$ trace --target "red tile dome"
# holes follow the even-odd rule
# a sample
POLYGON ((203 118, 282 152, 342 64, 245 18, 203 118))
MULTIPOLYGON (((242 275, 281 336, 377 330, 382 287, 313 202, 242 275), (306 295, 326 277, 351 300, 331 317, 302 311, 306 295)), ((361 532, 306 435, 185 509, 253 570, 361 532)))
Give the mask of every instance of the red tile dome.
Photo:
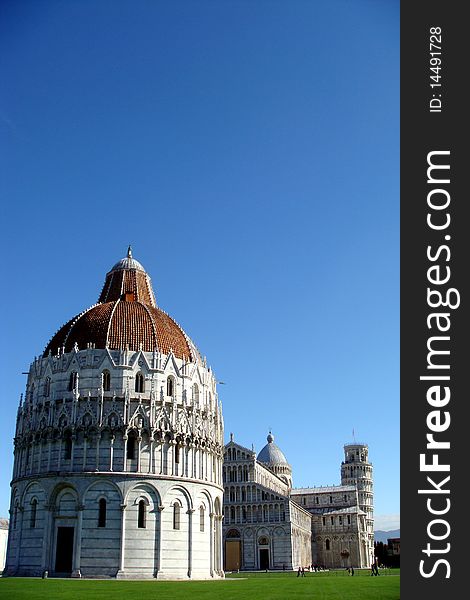
POLYGON ((150 278, 139 262, 132 258, 130 246, 127 257, 118 262, 108 273, 98 303, 72 318, 58 330, 46 347, 44 355, 56 353, 63 348, 65 352, 69 352, 77 345, 80 350, 91 344, 96 348, 122 349, 152 351, 157 350, 166 354, 172 351, 177 358, 195 360, 200 356, 195 346, 179 325, 167 314, 157 307, 150 278))

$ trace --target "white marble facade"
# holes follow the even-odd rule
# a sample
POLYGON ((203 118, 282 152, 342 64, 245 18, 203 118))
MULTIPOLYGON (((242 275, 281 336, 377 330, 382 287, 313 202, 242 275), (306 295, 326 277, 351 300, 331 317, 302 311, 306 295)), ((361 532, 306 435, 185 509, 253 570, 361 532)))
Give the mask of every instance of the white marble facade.
POLYGON ((307 510, 291 500, 292 471, 283 454, 274 442, 273 436, 268 434, 268 443, 258 456, 253 451, 235 442, 232 434, 230 441, 225 447, 223 473, 224 487, 224 566, 226 570, 290 570, 312 564, 312 539, 311 516, 307 510))
POLYGON ((313 565, 329 568, 368 567, 373 559, 373 513, 372 466, 368 461, 368 447, 364 444, 349 444, 344 447, 345 459, 341 466, 342 485, 304 488, 292 488, 292 469, 270 432, 267 443, 257 456, 255 452, 235 442, 232 434, 230 442, 225 447, 223 472, 224 490, 224 565, 226 570, 296 569, 313 565))
MULTIPOLYGON (((93 340, 95 322, 85 333, 91 339, 84 348, 62 346, 56 353, 48 352, 33 361, 29 372, 26 393, 19 406, 15 439, 8 547, 4 574, 17 576, 66 574, 77 577, 157 578, 162 579, 223 578, 222 551, 222 504, 223 420, 213 372, 196 350, 189 356, 178 356, 172 351, 100 347, 93 340)), ((135 265, 145 278, 144 285, 150 285, 142 266, 127 255, 107 276, 121 270, 126 278, 135 265)), ((122 296, 126 290, 119 289, 126 311, 148 310, 154 320, 158 312, 122 296)), ((176 325, 164 315, 167 339, 176 325)))
POLYGON ((214 373, 181 327, 157 306, 149 275, 129 251, 108 273, 98 302, 72 319, 57 331, 41 356, 33 360, 29 371, 25 396, 21 398, 17 417, 7 553, 4 575, 17 576, 61 576, 107 578, 207 579, 224 577, 224 569, 294 569, 314 563, 330 566, 367 566, 373 546, 373 510, 372 471, 366 444, 345 445, 341 487, 292 489, 292 469, 271 434, 259 455, 231 440, 224 448, 222 407, 218 400, 214 373))

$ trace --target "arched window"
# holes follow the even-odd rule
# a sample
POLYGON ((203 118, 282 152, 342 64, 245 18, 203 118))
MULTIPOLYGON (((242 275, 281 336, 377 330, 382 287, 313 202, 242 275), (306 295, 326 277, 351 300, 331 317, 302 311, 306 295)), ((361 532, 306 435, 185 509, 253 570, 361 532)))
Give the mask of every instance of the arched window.
POLYGON ((13 514, 13 527, 15 530, 17 526, 18 510, 18 501, 16 501, 13 514))
POLYGON ((50 394, 51 381, 50 377, 46 377, 44 385, 44 396, 49 398, 50 394))
POLYGON ((144 392, 144 378, 143 373, 139 372, 136 374, 135 383, 135 392, 140 393, 144 392))
POLYGON ((200 532, 204 532, 205 520, 205 513, 204 506, 201 505, 201 506, 199 510, 200 524, 200 532))
POLYGON ((169 396, 173 397, 174 395, 174 380, 172 376, 169 376, 167 379, 167 396, 169 396))
POLYGON ((140 500, 139 502, 138 509, 138 528, 145 528, 146 526, 146 504, 144 500, 140 500))
POLYGON ((126 457, 131 460, 135 459, 135 455, 136 437, 135 433, 132 430, 128 435, 128 437, 126 447, 126 457))
POLYGON ((240 533, 239 531, 235 529, 232 529, 228 531, 226 535, 226 538, 231 539, 239 539, 240 537, 240 533))
POLYGON ((98 527, 106 527, 106 522, 107 504, 106 499, 102 498, 99 500, 98 521, 98 527))
POLYGON ((64 459, 66 460, 70 460, 72 456, 72 436, 70 431, 67 431, 64 435, 64 459))
POLYGON ((68 390, 71 391, 76 390, 78 385, 78 372, 74 371, 70 373, 69 383, 68 390))
POLYGON ((30 525, 31 529, 36 527, 37 507, 37 503, 38 503, 36 498, 32 498, 34 499, 31 502, 31 510, 30 521, 30 525))
POLYGON ((327 539, 325 541, 325 548, 326 550, 330 550, 330 541, 331 540, 327 539))
POLYGON ((103 391, 110 391, 111 377, 110 373, 107 369, 102 372, 102 383, 103 391))
POLYGON ((173 529, 175 530, 179 530, 180 528, 180 519, 181 509, 180 505, 176 502, 175 501, 173 508, 173 529))

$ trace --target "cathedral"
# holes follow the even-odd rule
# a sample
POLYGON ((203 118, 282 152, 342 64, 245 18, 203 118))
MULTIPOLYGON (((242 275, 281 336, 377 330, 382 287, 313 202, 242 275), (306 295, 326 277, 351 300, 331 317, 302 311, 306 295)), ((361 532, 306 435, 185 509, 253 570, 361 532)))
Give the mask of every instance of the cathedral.
POLYGON ((35 357, 29 369, 25 395, 20 398, 16 426, 7 553, 4 576, 60 576, 98 578, 216 579, 224 577, 224 570, 295 569, 315 563, 330 568, 369 565, 373 554, 373 510, 372 471, 366 444, 345 445, 340 486, 294 489, 291 467, 271 434, 259 454, 235 442, 232 434, 224 447, 222 407, 218 399, 215 374, 181 326, 157 305, 150 277, 128 248, 127 255, 108 271, 97 303, 69 319, 51 338, 40 357, 35 357))
POLYGON ((41 356, 34 359, 30 367, 25 396, 20 402, 15 433, 9 533, 5 575, 36 576, 46 573, 57 576, 178 579, 193 578, 207 579, 223 577, 222 510, 223 419, 213 372, 183 329, 157 305, 150 277, 128 249, 128 254, 108 271, 98 302, 72 318, 55 333, 41 356))
POLYGON ((226 571, 278 569, 290 570, 313 565, 324 568, 369 567, 373 559, 374 549, 372 467, 368 460, 368 447, 364 444, 353 443, 344 446, 344 460, 341 465, 341 484, 336 486, 301 488, 292 488, 292 470, 283 453, 274 441, 273 435, 269 433, 266 444, 258 454, 234 441, 233 433, 225 448, 223 472, 224 492, 224 567, 226 571))

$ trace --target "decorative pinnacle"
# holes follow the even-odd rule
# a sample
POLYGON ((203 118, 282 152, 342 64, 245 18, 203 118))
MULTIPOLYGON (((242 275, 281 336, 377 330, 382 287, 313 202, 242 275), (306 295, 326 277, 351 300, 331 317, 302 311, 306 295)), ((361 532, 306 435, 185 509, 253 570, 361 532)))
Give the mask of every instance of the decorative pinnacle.
POLYGON ((132 258, 132 249, 130 244, 128 247, 127 256, 128 258, 132 258))

